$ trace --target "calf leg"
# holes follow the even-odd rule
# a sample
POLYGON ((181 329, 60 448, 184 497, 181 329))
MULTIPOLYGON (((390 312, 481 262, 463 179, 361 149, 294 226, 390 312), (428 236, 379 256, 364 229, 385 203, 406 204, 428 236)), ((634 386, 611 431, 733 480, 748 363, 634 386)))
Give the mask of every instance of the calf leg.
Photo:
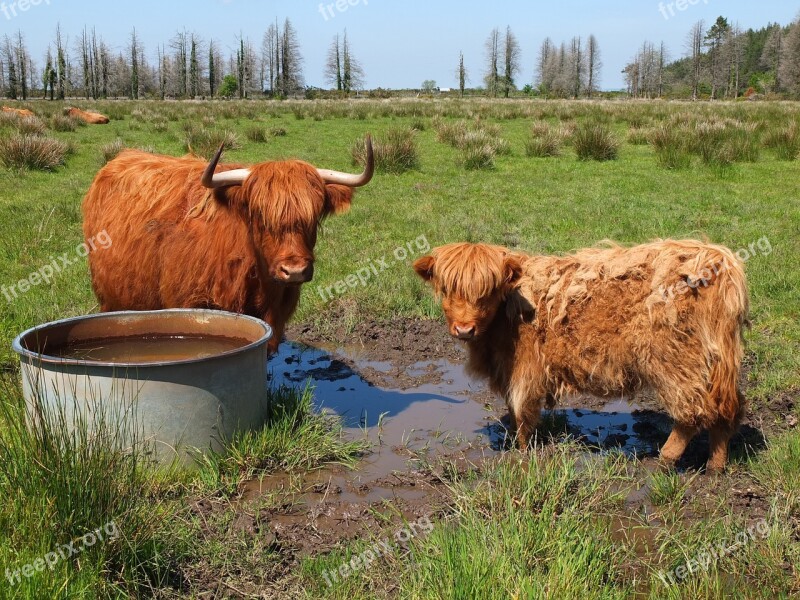
POLYGON ((519 450, 523 451, 527 450, 529 444, 535 432, 539 422, 541 409, 539 402, 525 402, 518 406, 512 406, 511 411, 512 417, 516 427, 516 432, 517 442, 519 450))
POLYGON ((675 423, 668 439, 664 446, 662 447, 660 455, 662 460, 673 465, 680 459, 689 443, 698 433, 698 428, 693 426, 687 426, 679 423, 675 423))
POLYGON ((729 441, 734 430, 726 424, 717 424, 709 429, 710 449, 710 453, 707 465, 707 471, 714 472, 720 472, 724 471, 727 463, 728 455, 729 441))

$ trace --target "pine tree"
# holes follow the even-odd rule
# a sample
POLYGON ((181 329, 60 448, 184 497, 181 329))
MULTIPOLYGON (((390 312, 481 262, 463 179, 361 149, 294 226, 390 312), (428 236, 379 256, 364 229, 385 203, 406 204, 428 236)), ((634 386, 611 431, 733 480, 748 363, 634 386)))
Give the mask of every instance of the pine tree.
POLYGON ((212 39, 209 43, 208 68, 209 74, 209 87, 210 97, 213 98, 215 94, 216 88, 216 69, 214 53, 214 44, 212 39))
POLYGON ((460 54, 458 73, 459 88, 461 97, 464 97, 465 93, 466 84, 468 79, 468 75, 465 66, 463 51, 460 54))
POLYGON ((194 35, 193 34, 191 39, 190 62, 190 69, 189 73, 190 81, 190 91, 189 93, 191 99, 199 95, 199 70, 197 54, 197 43, 194 35))

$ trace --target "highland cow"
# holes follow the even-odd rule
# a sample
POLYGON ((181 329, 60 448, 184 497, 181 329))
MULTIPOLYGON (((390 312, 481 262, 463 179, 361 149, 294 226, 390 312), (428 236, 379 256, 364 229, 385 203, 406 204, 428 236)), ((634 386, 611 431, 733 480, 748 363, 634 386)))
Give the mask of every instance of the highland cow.
POLYGON ((193 157, 175 158, 126 149, 99 171, 83 202, 84 232, 87 238, 103 230, 113 242, 107 250, 89 254, 92 283, 102 311, 147 310, 178 308, 209 308, 247 314, 263 320, 272 326, 274 335, 268 346, 272 353, 278 348, 286 324, 298 305, 301 285, 313 279, 315 246, 320 222, 328 216, 349 210, 355 188, 366 185, 375 173, 371 140, 367 139, 367 165, 361 175, 316 168, 300 160, 266 162, 248 167, 227 164, 218 166, 223 149, 209 162, 193 157))
POLYGON ((19 117, 34 117, 35 115, 31 110, 27 109, 19 109, 6 106, 2 106, 2 112, 6 113, 13 114, 19 117))
POLYGON ((68 107, 63 110, 65 115, 82 121, 88 124, 108 124, 110 119, 106 116, 96 112, 84 111, 80 109, 72 107, 68 107))
POLYGON ((415 262, 414 270, 432 286, 441 300, 451 335, 467 343, 469 373, 488 380, 492 390, 506 399, 520 448, 526 448, 537 425, 543 404, 552 407, 563 395, 580 392, 602 397, 635 393, 646 388, 653 390, 675 424, 660 454, 665 462, 675 464, 693 437, 705 428, 710 434, 709 470, 723 470, 727 462, 728 444, 743 415, 746 403, 737 383, 743 354, 743 329, 747 323, 749 303, 742 262, 727 247, 700 242, 664 240, 629 248, 615 246, 582 250, 569 256, 530 256, 497 246, 461 243, 440 247, 415 262))

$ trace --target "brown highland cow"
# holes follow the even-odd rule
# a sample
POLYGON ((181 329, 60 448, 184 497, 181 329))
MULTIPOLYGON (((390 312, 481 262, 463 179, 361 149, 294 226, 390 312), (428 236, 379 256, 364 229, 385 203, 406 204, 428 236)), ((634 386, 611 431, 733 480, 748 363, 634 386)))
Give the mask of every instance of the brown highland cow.
POLYGON ((492 390, 505 398, 516 429, 520 448, 527 447, 545 402, 551 407, 561 396, 579 391, 603 397, 652 389, 676 423, 660 454, 664 462, 676 463, 693 437, 702 429, 710 430, 709 470, 721 470, 726 466, 729 440, 737 428, 746 404, 737 382, 743 354, 742 331, 748 320, 748 297, 742 262, 726 247, 691 240, 681 241, 664 240, 629 248, 615 247, 582 250, 570 256, 529 256, 497 246, 461 243, 437 248, 414 264, 415 271, 430 284, 441 299, 451 334, 467 343, 469 373, 488 380, 492 390))
POLYGON ((110 119, 106 116, 96 112, 86 111, 72 107, 68 107, 63 110, 65 115, 82 121, 88 124, 108 124, 110 119))
POLYGON ((301 285, 313 279, 318 228, 326 217, 349 210, 355 189, 370 183, 375 165, 371 141, 367 136, 367 163, 362 174, 352 174, 317 168, 300 160, 270 161, 248 166, 219 163, 223 148, 208 162, 195 157, 176 158, 127 149, 101 169, 83 200, 84 232, 87 239, 102 231, 114 242, 108 249, 88 255, 93 287, 103 312, 179 308, 209 308, 247 314, 261 319, 271 325, 274 335, 269 344, 269 351, 276 352, 286 325, 299 303, 301 285))

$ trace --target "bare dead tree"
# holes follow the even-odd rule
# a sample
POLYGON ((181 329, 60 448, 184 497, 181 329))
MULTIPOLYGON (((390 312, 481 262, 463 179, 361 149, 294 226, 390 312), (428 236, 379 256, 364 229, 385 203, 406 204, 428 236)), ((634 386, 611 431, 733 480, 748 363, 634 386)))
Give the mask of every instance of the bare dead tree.
POLYGON ((504 72, 502 86, 505 97, 508 98, 512 90, 516 89, 515 80, 517 74, 521 68, 521 47, 516 37, 508 25, 505 33, 503 54, 504 72))
POLYGON ((491 32, 485 43, 486 60, 487 64, 485 78, 484 78, 487 91, 492 97, 497 97, 500 88, 499 73, 500 51, 500 31, 495 27, 491 32))
POLYGON ((597 89, 602 67, 601 55, 598 42, 594 35, 590 35, 587 44, 587 70, 588 80, 586 86, 587 97, 591 98, 597 89))
POLYGON ((800 94, 800 20, 797 20, 790 28, 781 45, 781 56, 779 70, 779 79, 784 88, 796 95, 800 94))
POLYGON ((691 62, 691 77, 692 99, 697 101, 699 94, 699 88, 701 80, 703 55, 702 51, 703 43, 704 21, 700 20, 692 26, 687 39, 687 45, 691 62))
POLYGON ((535 78, 534 82, 539 89, 540 93, 547 96, 550 92, 555 78, 555 73, 553 69, 553 59, 557 51, 551 39, 548 36, 542 43, 537 60, 535 71, 535 78))

